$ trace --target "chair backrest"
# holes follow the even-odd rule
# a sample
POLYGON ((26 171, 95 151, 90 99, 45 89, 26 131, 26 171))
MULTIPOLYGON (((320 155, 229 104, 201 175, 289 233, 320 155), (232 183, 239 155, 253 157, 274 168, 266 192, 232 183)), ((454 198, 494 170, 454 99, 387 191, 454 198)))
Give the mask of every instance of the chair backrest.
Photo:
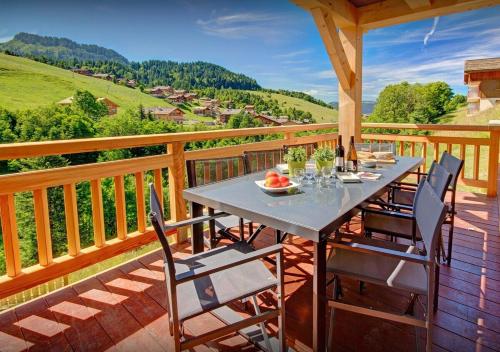
POLYGON ((150 212, 149 216, 154 229, 163 249, 165 257, 165 261, 167 265, 166 272, 168 275, 167 279, 175 279, 175 269, 174 262, 171 250, 167 239, 165 236, 165 224, 163 216, 161 204, 155 189, 153 183, 149 183, 150 193, 150 212))
POLYGON ((194 187, 204 185, 215 182, 246 174, 244 157, 244 155, 231 157, 206 159, 190 160, 186 161, 186 165, 188 182, 188 187, 194 187))
POLYGON ((443 201, 451 181, 452 176, 448 170, 439 164, 435 162, 433 162, 426 179, 440 199, 443 201))
POLYGON ((396 150, 395 145, 394 143, 355 143, 355 147, 357 151, 363 151, 372 153, 373 152, 390 152, 394 154, 396 154, 396 150))
POLYGON ((446 214, 446 209, 445 205, 439 197, 434 191, 430 183, 424 179, 420 182, 416 197, 414 212, 418 229, 421 235, 429 257, 432 258, 436 253, 440 231, 446 214))
POLYGON ((452 176, 450 184, 450 189, 455 190, 456 189, 457 181, 464 164, 463 160, 459 159, 445 151, 444 151, 439 162, 439 164, 445 168, 452 176))
POLYGON ((257 151, 244 151, 245 165, 245 171, 247 174, 262 171, 274 167, 278 164, 284 163, 284 149, 280 148, 281 149, 276 149, 257 151))

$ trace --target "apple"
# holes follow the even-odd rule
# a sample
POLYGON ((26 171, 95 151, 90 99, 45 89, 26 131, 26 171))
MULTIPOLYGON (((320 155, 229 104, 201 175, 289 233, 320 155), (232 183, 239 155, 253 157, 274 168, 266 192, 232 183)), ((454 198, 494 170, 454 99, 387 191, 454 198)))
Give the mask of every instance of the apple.
POLYGON ((277 172, 273 171, 267 171, 267 172, 265 176, 266 179, 270 177, 279 177, 279 174, 277 172))
POLYGON ((289 186, 290 182, 289 183, 289 178, 285 176, 281 176, 280 175, 279 180, 281 187, 285 187, 289 186))
POLYGON ((265 181, 265 186, 268 187, 273 188, 277 188, 281 186, 280 180, 279 177, 275 176, 269 176, 271 177, 267 177, 265 181))

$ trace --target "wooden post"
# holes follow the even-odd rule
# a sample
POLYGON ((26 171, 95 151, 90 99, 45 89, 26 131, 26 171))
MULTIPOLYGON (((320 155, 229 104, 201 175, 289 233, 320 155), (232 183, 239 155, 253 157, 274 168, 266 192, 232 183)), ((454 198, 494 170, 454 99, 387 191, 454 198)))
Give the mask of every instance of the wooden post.
POLYGON ((52 247, 48 204, 47 191, 46 187, 41 189, 37 189, 33 191, 34 201, 34 211, 36 227, 38 256, 40 265, 45 266, 50 265, 53 261, 52 247))
MULTIPOLYGON (((169 190, 171 219, 174 221, 181 221, 187 218, 186 204, 183 195, 185 180, 185 164, 184 143, 180 142, 176 142, 167 145, 168 154, 172 155, 173 159, 172 163, 169 167, 169 190)), ((182 228, 177 230, 177 243, 184 242, 187 238, 187 228, 182 228)))
POLYGON ((493 197, 497 196, 498 178, 498 165, 499 149, 500 127, 500 120, 489 120, 490 134, 489 158, 488 165, 488 179, 487 196, 493 197))
POLYGON ((77 204, 75 183, 64 185, 64 197, 65 211, 66 227, 68 243, 68 254, 71 256, 77 256, 80 252, 80 243, 79 224, 77 204))
POLYGON ((103 247, 106 241, 105 236, 104 216, 103 209, 103 204, 101 183, 100 179, 91 180, 91 195, 92 213, 93 221, 94 241, 94 245, 99 248, 103 247))
POLYGON ((342 135, 344 143, 348 143, 350 136, 354 136, 356 142, 361 142, 361 127, 362 105, 362 47, 363 31, 358 25, 357 27, 341 28, 339 33, 349 64, 354 75, 349 89, 345 89, 342 85, 339 84, 339 134, 342 135))

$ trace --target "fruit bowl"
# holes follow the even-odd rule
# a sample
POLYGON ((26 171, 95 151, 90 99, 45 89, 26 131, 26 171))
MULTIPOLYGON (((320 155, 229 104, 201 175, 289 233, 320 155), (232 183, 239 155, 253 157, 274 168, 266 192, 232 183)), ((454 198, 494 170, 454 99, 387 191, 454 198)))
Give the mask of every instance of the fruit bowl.
POLYGON ((298 187, 298 183, 297 183, 293 181, 289 181, 289 185, 285 187, 269 187, 265 186, 265 184, 266 180, 256 180, 255 182, 258 187, 267 192, 272 193, 283 193, 296 188, 298 187))

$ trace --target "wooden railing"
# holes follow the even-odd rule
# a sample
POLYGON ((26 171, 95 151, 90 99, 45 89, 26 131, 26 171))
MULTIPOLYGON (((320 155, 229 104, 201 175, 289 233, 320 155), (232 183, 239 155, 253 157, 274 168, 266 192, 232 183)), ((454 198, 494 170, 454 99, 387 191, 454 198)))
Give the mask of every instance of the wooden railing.
MULTIPOLYGON (((296 132, 336 129, 336 124, 292 126, 210 131, 140 136, 119 137, 9 144, 0 145, 0 160, 7 160, 57 155, 104 151, 108 150, 163 145, 166 153, 159 155, 10 174, 0 175, 0 213, 7 274, 0 278, 0 298, 40 284, 156 240, 155 235, 147 221, 145 173, 152 171, 153 181, 161 199, 164 192, 168 190, 171 222, 187 218, 186 205, 182 196, 185 182, 185 160, 241 155, 245 151, 255 151, 281 148, 285 145, 309 143, 330 143, 337 138, 336 132, 297 137, 296 132), (22 268, 19 240, 19 230, 16 214, 16 193, 31 192, 33 196, 34 217, 38 252, 38 265, 22 268), (54 258, 53 254, 47 188, 63 187, 67 245, 67 254, 54 258), (93 245, 81 249, 80 240, 76 185, 82 182, 90 182, 93 236, 93 245), (184 152, 184 145, 188 142, 273 134, 282 134, 284 138, 275 140, 218 148, 189 151, 184 152), (116 213, 116 238, 106 239, 101 181, 110 177, 114 184, 114 198, 116 213), (124 188, 124 178, 131 174, 135 181, 135 188, 137 229, 128 232, 124 188)), ((175 232, 178 242, 186 240, 186 230, 175 232)))
MULTIPOLYGON (((185 220, 187 208, 182 196, 185 183, 185 160, 191 160, 241 155, 245 151, 261 151, 281 148, 286 145, 313 143, 335 147, 337 134, 325 131, 338 128, 337 124, 306 125, 194 132, 141 136, 118 137, 11 144, 0 145, 0 161, 54 155, 62 155, 161 145, 165 147, 164 154, 128 159, 10 174, 0 175, 0 213, 7 274, 0 278, 0 298, 13 294, 146 244, 156 239, 147 219, 145 173, 150 174, 157 189, 161 195, 167 192, 170 211, 170 221, 185 220), (38 264, 27 267, 22 266, 18 234, 24 230, 18 227, 16 212, 16 195, 22 192, 30 192, 33 196, 34 219, 36 226, 38 264), (58 187, 63 188, 67 244, 67 255, 54 257, 53 253, 47 188, 58 187), (90 183, 93 235, 93 245, 83 248, 80 243, 79 220, 76 185, 82 182, 90 183), (201 150, 185 151, 185 144, 189 142, 272 134, 281 134, 283 138, 274 140, 201 150), (110 239, 105 232, 105 218, 101 185, 102 179, 113 179, 116 226, 116 236, 110 239), (134 177, 137 229, 128 229, 124 185, 126 177, 134 177), (320 130, 326 133, 297 136, 299 132, 320 130)), ((364 134, 361 138, 371 141, 389 141, 398 143, 400 154, 423 155, 429 160, 438 158, 441 146, 452 152, 458 152, 468 166, 472 163, 472 177, 464 173, 461 179, 465 184, 487 188, 489 195, 496 195, 499 129, 494 126, 449 126, 394 124, 364 124, 363 128, 434 131, 447 131, 452 130, 489 132, 489 137, 484 138, 437 136, 413 136, 381 134, 364 134), (488 149, 489 154, 486 178, 481 178, 480 167, 483 147, 488 149), (469 153, 468 145, 473 147, 473 154, 469 153)), ((174 232, 177 241, 184 241, 187 237, 186 230, 174 232)))

